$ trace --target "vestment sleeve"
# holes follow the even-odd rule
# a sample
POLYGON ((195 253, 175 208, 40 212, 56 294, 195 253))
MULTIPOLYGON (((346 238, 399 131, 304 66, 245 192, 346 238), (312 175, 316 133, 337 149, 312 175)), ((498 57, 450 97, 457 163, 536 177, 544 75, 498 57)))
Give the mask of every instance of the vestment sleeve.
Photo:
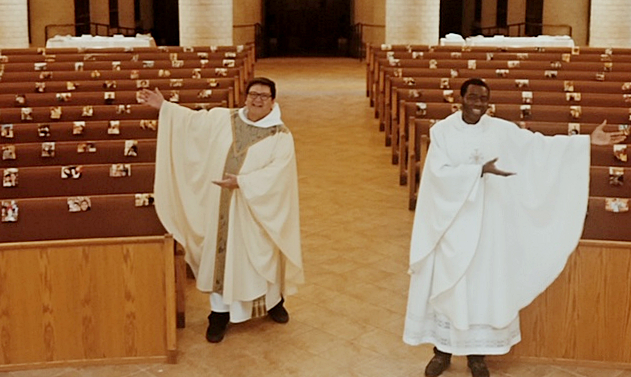
MULTIPOLYGON (((418 196, 411 246, 410 261, 411 269, 434 249, 439 241, 450 227, 467 201, 481 201, 482 193, 481 166, 474 164, 454 164, 450 159, 444 147, 445 141, 441 133, 432 128, 430 132, 431 141, 423 171, 418 196)), ((479 226, 480 221, 472 223, 474 227, 479 226)), ((470 229, 469 234, 476 234, 475 229, 470 229)))
POLYGON ((220 188, 212 183, 212 180, 221 178, 227 149, 231 143, 222 143, 217 140, 223 129, 222 124, 229 126, 229 109, 218 109, 195 111, 166 101, 161 108, 159 117, 154 188, 156 211, 164 227, 188 250, 200 250, 205 234, 205 226, 209 220, 207 216, 213 211, 220 188))

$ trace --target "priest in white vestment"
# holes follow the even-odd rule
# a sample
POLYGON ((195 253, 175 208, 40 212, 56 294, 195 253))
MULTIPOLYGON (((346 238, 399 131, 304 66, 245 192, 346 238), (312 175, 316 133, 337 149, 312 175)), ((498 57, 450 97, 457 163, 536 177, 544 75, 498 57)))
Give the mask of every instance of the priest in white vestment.
POLYGON ((513 123, 486 115, 490 93, 488 86, 481 79, 469 79, 461 87, 462 109, 434 125, 430 130, 430 145, 421 178, 411 242, 410 261, 411 279, 403 340, 410 345, 434 344, 434 356, 425 369, 425 376, 437 377, 449 366, 452 354, 468 356, 468 364, 474 377, 488 377, 489 373, 483 355, 506 354, 520 339, 518 312, 551 284, 563 269, 569 256, 576 247, 581 236, 588 202, 590 143, 601 145, 621 142, 626 137, 619 132, 604 132, 605 121, 590 136, 584 135, 547 137, 518 127, 513 123))
POLYGON ((238 109, 218 108, 196 111, 166 101, 159 91, 142 90, 140 98, 149 105, 160 110, 157 146, 155 184, 154 190, 156 211, 163 225, 186 250, 185 258, 195 275, 198 290, 210 293, 211 312, 206 337, 213 344, 222 340, 229 322, 236 323, 267 314, 277 323, 285 323, 290 319, 283 305, 283 295, 292 294, 303 280, 299 218, 297 173, 293 137, 281 120, 280 108, 275 102, 276 88, 274 82, 266 78, 254 78, 247 86, 245 107, 238 109))

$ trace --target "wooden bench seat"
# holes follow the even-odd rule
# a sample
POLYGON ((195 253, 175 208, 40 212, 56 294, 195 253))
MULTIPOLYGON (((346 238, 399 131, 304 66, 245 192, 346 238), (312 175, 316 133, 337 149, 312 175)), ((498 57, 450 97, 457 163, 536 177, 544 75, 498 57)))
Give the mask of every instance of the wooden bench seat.
POLYGON ((622 241, 631 241, 631 228, 627 225, 631 223, 631 212, 621 212, 615 213, 606 210, 606 197, 590 197, 587 216, 586 216, 582 239, 622 241))
POLYGON ((162 51, 144 52, 130 51, 132 52, 117 52, 105 53, 101 52, 81 53, 74 52, 70 53, 56 53, 52 51, 46 54, 26 54, 6 55, 0 56, 0 63, 12 63, 56 62, 108 61, 132 61, 155 60, 191 60, 208 59, 212 60, 221 59, 235 59, 239 60, 248 58, 248 52, 185 52, 181 51, 177 52, 162 51))
MULTIPOLYGON (((166 74, 159 69, 150 69, 149 68, 136 70, 101 70, 97 76, 92 71, 59 71, 55 72, 49 71, 13 72, 8 72, 2 75, 1 82, 35 82, 58 81, 97 81, 101 82, 104 80, 141 80, 167 78, 162 76, 166 74)), ((233 77, 237 76, 243 78, 243 68, 170 68, 168 78, 174 79, 179 78, 192 78, 197 77, 206 79, 211 78, 233 77)))
MULTIPOLYGON (((623 175, 622 180, 623 184, 612 183, 612 179, 610 176, 610 167, 604 166, 590 166, 590 195, 600 197, 608 197, 631 198, 631 185, 629 181, 631 178, 631 167, 620 168, 623 175)), ((613 179, 614 183, 619 181, 613 179)))
POLYGON ((68 62, 45 62, 23 63, 9 63, 3 65, 3 75, 16 72, 47 71, 53 72, 66 71, 72 72, 79 71, 86 71, 91 72, 95 70, 103 71, 114 70, 137 70, 149 68, 169 70, 175 68, 216 68, 220 67, 231 68, 238 68, 243 66, 245 62, 243 59, 218 59, 208 60, 194 59, 173 61, 166 59, 160 60, 128 61, 90 61, 68 62))
POLYGON ((73 129, 75 125, 73 121, 69 121, 49 123, 17 123, 12 125, 13 138, 0 138, 0 144, 5 143, 39 143, 49 141, 84 141, 107 140, 156 138, 157 119, 143 119, 119 120, 83 121, 85 126, 81 135, 73 134, 73 129), (114 130, 108 130, 111 128, 118 128, 118 133, 114 130), (47 128, 44 132, 40 127, 47 128))
POLYGON ((62 142, 54 142, 54 156, 50 157, 42 157, 42 151, 43 147, 42 143, 34 143, 14 144, 16 159, 4 160, 0 160, 0 168, 17 168, 41 166, 57 166, 103 164, 134 163, 155 162, 156 143, 156 139, 138 139, 136 156, 125 156, 125 144, 126 140, 100 140, 90 141, 96 150, 93 152, 87 152, 79 153, 78 149, 80 145, 89 142, 84 140, 80 140, 75 142, 66 141, 62 142))
MULTIPOLYGON (((620 107, 628 107, 626 94, 631 96, 631 85, 617 82, 573 81, 566 82, 561 80, 529 80, 525 83, 520 81, 519 86, 515 79, 490 78, 485 80, 492 89, 492 101, 498 99, 497 91, 507 91, 514 92, 511 96, 517 95, 521 96, 522 91, 532 91, 534 96, 540 97, 537 92, 558 92, 561 97, 567 99, 566 92, 580 92, 583 99, 583 94, 591 98, 598 97, 598 94, 617 94, 623 103, 618 102, 620 107)), ((453 90, 455 96, 459 96, 459 88, 466 78, 456 78, 443 80, 442 78, 410 77, 393 77, 386 82, 383 117, 380 113, 381 130, 385 130, 386 146, 390 145, 393 124, 398 124, 399 109, 398 104, 400 97, 399 93, 407 93, 409 97, 417 95, 414 91, 426 89, 441 90, 453 90)), ((612 103, 606 102, 606 107, 612 103)))
MULTIPOLYGON (((117 90, 113 92, 114 98, 106 99, 104 91, 92 92, 82 92, 70 93, 70 96, 62 101, 58 100, 59 93, 29 93, 22 95, 26 102, 21 106, 16 106, 16 95, 12 94, 0 94, 0 108, 7 108, 64 106, 95 105, 100 104, 113 105, 138 104, 137 97, 137 92, 143 89, 139 88, 132 91, 117 90)), ((179 98, 177 102, 187 103, 202 102, 219 102, 226 101, 229 107, 234 107, 234 92, 233 88, 225 89, 196 89, 164 88, 163 94, 167 100, 175 94, 179 98)), ((62 92, 67 95, 70 92, 62 92)))
POLYGON ((18 172, 18 185, 13 187, 0 187, 0 196, 1 200, 46 197, 61 197, 122 194, 152 193, 155 171, 155 165, 152 161, 148 163, 130 163, 131 175, 123 177, 110 177, 111 164, 91 164, 81 166, 81 176, 76 179, 70 178, 61 178, 62 166, 47 166, 19 167, 18 172))
POLYGON ((19 209, 18 214, 18 221, 13 223, 4 223, 0 230, 0 238, 3 242, 19 242, 52 240, 142 236, 161 235, 167 234, 157 216, 153 206, 135 207, 135 194, 122 194, 120 195, 83 195, 89 197, 91 202, 91 208, 83 212, 68 212, 68 197, 52 197, 17 199, 15 201, 19 209))
MULTIPOLYGON (((133 104, 129 105, 92 105, 92 116, 83 116, 84 112, 84 106, 62 106, 62 113, 61 118, 57 121, 83 121, 96 120, 157 119, 158 115, 158 111, 143 104, 133 104), (125 110, 121 110, 120 106, 129 106, 125 110)), ((3 124, 30 123, 42 123, 46 124, 55 123, 55 119, 51 119, 51 107, 33 107, 32 110, 32 120, 27 120, 23 119, 23 112, 25 108, 11 108, 2 110, 2 118, 3 124)), ((228 105, 227 101, 216 103, 199 101, 198 103, 186 103, 180 102, 180 105, 194 109, 211 108, 221 106, 225 107, 228 105)))
MULTIPOLYGON (((598 124, 606 119, 608 123, 613 125, 629 123, 630 111, 626 108, 611 108, 576 105, 557 106, 549 105, 530 105, 530 116, 522 117, 522 104, 494 104, 495 110, 495 116, 517 123, 521 121, 534 121, 553 122, 565 124, 572 123, 589 123, 598 124), (572 106, 580 106, 581 114, 577 119, 571 116, 572 106)), ((392 142, 393 165, 399 163, 401 150, 405 148, 408 138, 408 125, 410 117, 441 120, 448 116, 459 108, 460 103, 416 102, 400 101, 399 112, 399 124, 393 129, 392 142), (418 111, 421 103, 426 107, 424 111, 418 111)))

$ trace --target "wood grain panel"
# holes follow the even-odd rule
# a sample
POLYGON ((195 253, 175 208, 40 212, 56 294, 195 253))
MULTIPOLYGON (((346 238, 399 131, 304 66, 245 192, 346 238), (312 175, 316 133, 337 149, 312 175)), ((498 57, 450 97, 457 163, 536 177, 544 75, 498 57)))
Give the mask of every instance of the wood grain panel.
POLYGON ((133 238, 0 244, 0 371, 71 364, 102 363, 106 360, 129 363, 133 359, 144 360, 160 357, 164 360, 173 359, 176 352, 175 335, 175 291, 173 250, 173 240, 169 237, 137 237, 133 238))
POLYGON ((569 360, 588 362, 602 362, 631 365, 631 350, 628 346, 631 342, 631 280, 629 276, 631 269, 631 244, 622 242, 583 241, 569 259, 565 269, 553 284, 527 307, 521 313, 522 342, 515 346, 509 355, 526 358, 569 360))

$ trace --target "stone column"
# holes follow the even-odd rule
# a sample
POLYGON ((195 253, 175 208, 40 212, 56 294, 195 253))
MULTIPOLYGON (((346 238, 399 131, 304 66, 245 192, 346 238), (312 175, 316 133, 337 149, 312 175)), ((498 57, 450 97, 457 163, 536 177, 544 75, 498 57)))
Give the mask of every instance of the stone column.
POLYGON ((180 45, 185 46, 233 45, 233 0, 179 0, 179 15, 180 45))
POLYGON ((28 15, 27 0, 4 0, 0 2, 0 48, 29 48, 28 23, 28 15))
POLYGON ((608 47, 631 48, 631 7, 628 0, 592 0, 591 5, 590 33, 589 46, 598 47, 608 47))
POLYGON ((414 0, 386 0, 386 24, 385 43, 390 44, 418 44, 437 45, 439 41, 440 0, 426 0, 422 1, 414 0))

